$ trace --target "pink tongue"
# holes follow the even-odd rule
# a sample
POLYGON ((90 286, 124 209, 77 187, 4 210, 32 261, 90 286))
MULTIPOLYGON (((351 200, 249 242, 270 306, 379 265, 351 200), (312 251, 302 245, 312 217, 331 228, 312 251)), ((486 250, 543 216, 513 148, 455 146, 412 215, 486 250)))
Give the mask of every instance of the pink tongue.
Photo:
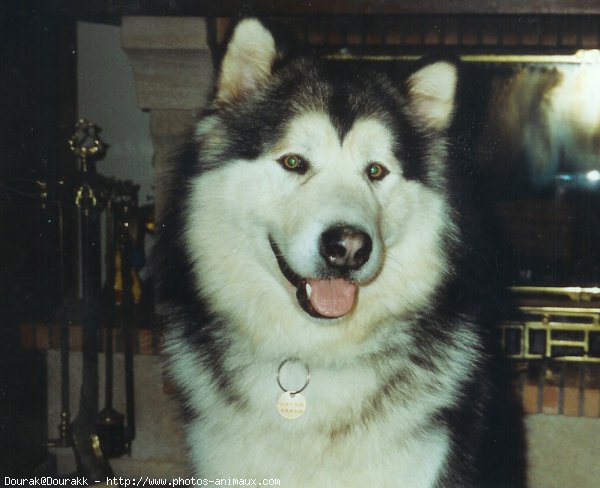
POLYGON ((321 315, 327 317, 340 317, 348 313, 352 308, 354 304, 356 293, 356 286, 353 284, 343 279, 309 280, 307 281, 311 288, 310 302, 315 311, 321 315))

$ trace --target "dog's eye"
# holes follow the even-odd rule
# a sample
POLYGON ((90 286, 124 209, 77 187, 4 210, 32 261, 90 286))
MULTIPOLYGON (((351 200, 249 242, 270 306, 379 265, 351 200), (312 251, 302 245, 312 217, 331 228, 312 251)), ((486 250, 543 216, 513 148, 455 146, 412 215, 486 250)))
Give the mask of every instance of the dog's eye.
POLYGON ((368 165, 367 170, 367 174, 368 178, 372 181, 377 181, 382 179, 389 174, 389 170, 385 166, 377 162, 373 162, 368 165))
POLYGON ((278 159, 279 164, 286 170, 300 174, 304 174, 308 168, 308 162, 300 156, 296 154, 289 154, 285 155, 278 159))

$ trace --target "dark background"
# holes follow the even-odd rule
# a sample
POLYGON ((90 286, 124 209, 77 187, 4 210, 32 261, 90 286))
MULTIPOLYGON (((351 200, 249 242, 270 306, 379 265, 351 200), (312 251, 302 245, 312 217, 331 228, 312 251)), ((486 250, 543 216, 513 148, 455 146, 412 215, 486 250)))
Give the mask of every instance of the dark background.
POLYGON ((20 349, 19 321, 40 321, 52 317, 61 298, 63 277, 58 276, 58 255, 57 210, 48 199, 45 206, 39 182, 45 182, 50 195, 57 190, 58 181, 75 168, 75 161, 68 151, 67 142, 76 117, 76 78, 75 19, 59 14, 50 2, 3 2, 0 8, 0 472, 4 475, 28 474, 45 462, 45 394, 46 388, 45 351, 20 349))

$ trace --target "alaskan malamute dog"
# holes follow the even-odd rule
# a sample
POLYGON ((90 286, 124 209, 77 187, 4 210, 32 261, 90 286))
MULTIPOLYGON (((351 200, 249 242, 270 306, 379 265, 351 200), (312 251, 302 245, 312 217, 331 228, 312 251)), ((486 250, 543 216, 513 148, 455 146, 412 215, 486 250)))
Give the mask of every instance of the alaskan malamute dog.
POLYGON ((478 286, 466 271, 472 263, 461 222, 460 194, 457 198, 449 132, 455 106, 458 67, 447 61, 430 62, 418 69, 402 84, 392 82, 387 76, 351 66, 341 69, 311 58, 286 55, 269 29, 256 19, 245 19, 235 27, 220 66, 213 100, 196 125, 194 137, 180 155, 171 187, 170 202, 159 225, 159 312, 165 325, 165 351, 170 375, 184 402, 191 462, 195 474, 207 479, 281 479, 281 487, 469 487, 480 483, 479 461, 489 386, 485 334, 481 332, 478 286))

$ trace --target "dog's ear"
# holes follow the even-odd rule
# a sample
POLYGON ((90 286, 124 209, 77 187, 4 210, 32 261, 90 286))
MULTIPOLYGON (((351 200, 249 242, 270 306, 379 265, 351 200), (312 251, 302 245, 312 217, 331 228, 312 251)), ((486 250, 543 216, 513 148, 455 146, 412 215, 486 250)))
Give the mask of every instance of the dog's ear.
POLYGON ((447 129, 451 121, 455 106, 455 99, 457 80, 457 66, 449 61, 438 61, 420 68, 409 77, 406 85, 410 108, 425 126, 440 131, 447 129))
POLYGON ((273 65, 278 56, 274 38, 270 31, 257 19, 244 19, 238 23, 234 30, 225 52, 218 79, 215 104, 220 105, 227 104, 240 99, 248 95, 268 81, 271 74, 273 65))

